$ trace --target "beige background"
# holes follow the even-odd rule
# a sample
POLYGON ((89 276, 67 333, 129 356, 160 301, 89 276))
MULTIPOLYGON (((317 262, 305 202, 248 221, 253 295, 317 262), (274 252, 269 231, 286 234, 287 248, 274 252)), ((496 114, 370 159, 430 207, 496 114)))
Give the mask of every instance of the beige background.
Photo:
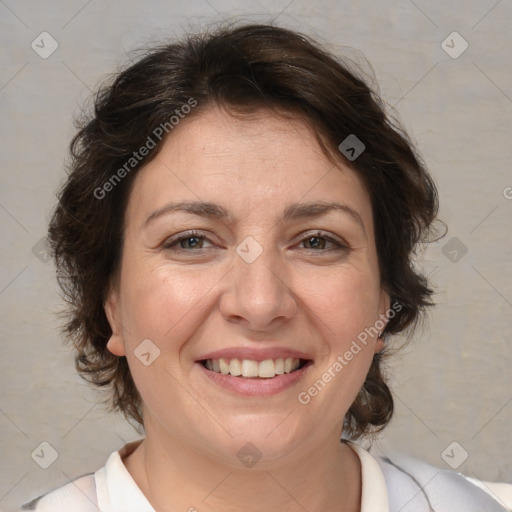
MULTIPOLYGON (((70 351, 62 346, 54 313, 60 305, 52 266, 38 251, 37 243, 44 235, 55 192, 64 177, 63 164, 72 130, 72 119, 101 77, 128 61, 127 53, 142 44, 224 19, 270 22, 305 31, 329 45, 333 51, 357 57, 347 46, 361 50, 372 64, 384 98, 396 110, 416 142, 439 185, 442 217, 450 227, 446 239, 430 247, 418 263, 435 281, 438 305, 428 327, 394 360, 391 374, 398 413, 383 438, 438 466, 448 468, 440 454, 454 441, 460 444, 453 453, 455 458, 467 451, 469 457, 457 470, 474 477, 512 482, 512 441, 509 433, 512 416, 511 338, 512 298, 512 179, 512 108, 511 37, 512 3, 508 0, 453 1, 427 0, 354 1, 268 0, 240 2, 233 0, 139 1, 4 1, 0 2, 1 41, 0 102, 1 121, 0 220, 2 240, 0 278, 0 329, 2 343, 0 421, 1 436, 0 507, 3 511, 68 479, 101 467, 109 453, 137 435, 119 419, 105 416, 96 396, 75 374, 70 351), (30 455, 43 440, 49 443, 60 455, 48 469, 41 469, 30 455), (43 60, 30 45, 45 30, 58 42, 58 50, 43 60), (455 30, 470 44, 459 58, 451 58, 440 45, 455 30), (462 243, 468 250, 460 259, 462 243)), ((454 52, 462 48, 460 39, 447 39, 454 52)))

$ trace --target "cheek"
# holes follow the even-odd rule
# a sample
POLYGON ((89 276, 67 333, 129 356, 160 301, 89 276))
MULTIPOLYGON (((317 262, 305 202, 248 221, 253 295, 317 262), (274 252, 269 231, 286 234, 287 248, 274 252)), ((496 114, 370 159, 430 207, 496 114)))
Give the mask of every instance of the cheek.
POLYGON ((325 343, 321 361, 311 379, 311 394, 306 390, 310 398, 320 393, 323 397, 317 403, 318 407, 332 407, 331 412, 323 411, 335 419, 349 407, 364 382, 374 354, 375 333, 372 329, 379 318, 379 296, 380 290, 373 274, 350 269, 344 272, 332 273, 329 279, 319 282, 315 292, 310 288, 305 288, 304 294, 309 294, 308 304, 317 320, 315 324, 325 343))
POLYGON ((300 293, 306 307, 312 311, 314 317, 318 317, 317 326, 321 327, 331 345, 343 349, 347 342, 374 324, 379 316, 380 287, 374 273, 369 271, 349 266, 338 271, 330 270, 323 275, 308 275, 299 285, 300 293))
POLYGON ((173 380, 181 371, 181 352, 188 339, 192 337, 202 323, 208 308, 209 294, 219 280, 219 274, 212 272, 196 272, 183 268, 172 268, 168 265, 151 266, 143 260, 129 262, 125 267, 122 294, 122 312, 126 353, 131 373, 145 405, 154 411, 165 410, 170 402, 183 402, 183 408, 189 406, 192 411, 196 405, 180 385, 173 386, 173 380), (147 366, 139 357, 141 353, 150 352, 151 361, 154 353, 159 355, 147 366), (150 340, 157 348, 151 345, 143 352, 139 349, 143 340, 150 340))
POLYGON ((123 318, 125 325, 128 344, 132 346, 149 337, 160 349, 172 347, 172 340, 183 340, 188 325, 197 321, 197 314, 204 308, 208 298, 208 294, 218 280, 217 274, 212 272, 194 272, 190 269, 180 268, 174 268, 164 265, 153 267, 142 261, 126 267, 125 276, 137 276, 125 280, 126 285, 123 289, 123 318))

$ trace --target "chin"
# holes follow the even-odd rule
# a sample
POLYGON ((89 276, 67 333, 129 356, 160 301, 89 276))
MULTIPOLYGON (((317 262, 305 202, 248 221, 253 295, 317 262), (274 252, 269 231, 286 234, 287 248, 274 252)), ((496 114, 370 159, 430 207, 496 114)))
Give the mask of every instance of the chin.
POLYGON ((226 428, 232 437, 225 435, 223 444, 229 457, 235 456, 237 466, 240 460, 244 465, 244 456, 257 460, 259 464, 276 460, 293 451, 302 444, 301 439, 305 434, 303 430, 291 424, 286 414, 270 414, 266 413, 240 416, 233 418, 230 422, 225 424, 226 428))

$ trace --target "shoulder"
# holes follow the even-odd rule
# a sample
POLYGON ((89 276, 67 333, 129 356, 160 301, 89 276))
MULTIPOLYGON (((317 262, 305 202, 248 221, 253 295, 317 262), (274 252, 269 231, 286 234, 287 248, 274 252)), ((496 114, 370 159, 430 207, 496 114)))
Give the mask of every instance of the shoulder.
POLYGON ((23 505, 19 512, 34 510, 38 512, 68 512, 72 510, 74 512, 98 512, 96 493, 96 488, 94 474, 88 474, 73 480, 23 505))
POLYGON ((371 450, 373 456, 377 459, 385 479, 388 493, 390 511, 413 512, 434 510, 441 512, 508 512, 512 509, 512 485, 483 482, 467 477, 460 473, 454 471, 433 466, 420 459, 411 456, 388 446, 383 450, 371 450))
POLYGON ((104 465, 94 473, 88 474, 75 479, 25 504, 17 512, 29 511, 44 512, 140 512, 144 511, 155 512, 142 492, 138 487, 124 465, 122 458, 132 452, 142 440, 138 440, 127 444, 119 450, 112 453, 104 465))

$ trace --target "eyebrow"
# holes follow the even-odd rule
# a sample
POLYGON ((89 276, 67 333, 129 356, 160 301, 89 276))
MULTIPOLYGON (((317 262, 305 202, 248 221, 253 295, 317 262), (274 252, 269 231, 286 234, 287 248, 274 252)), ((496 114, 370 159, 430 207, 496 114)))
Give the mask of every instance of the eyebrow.
MULTIPOLYGON (((280 220, 285 221, 297 220, 309 218, 316 218, 327 214, 332 211, 340 211, 346 214, 354 220, 362 229, 366 235, 365 226, 359 213, 349 206, 338 202, 321 202, 296 203, 289 205, 285 210, 280 220)), ((145 227, 150 223, 160 217, 173 212, 185 212, 202 217, 220 220, 229 220, 231 216, 228 210, 222 206, 215 203, 198 201, 181 201, 183 202, 169 203, 151 213, 142 226, 145 227)))

